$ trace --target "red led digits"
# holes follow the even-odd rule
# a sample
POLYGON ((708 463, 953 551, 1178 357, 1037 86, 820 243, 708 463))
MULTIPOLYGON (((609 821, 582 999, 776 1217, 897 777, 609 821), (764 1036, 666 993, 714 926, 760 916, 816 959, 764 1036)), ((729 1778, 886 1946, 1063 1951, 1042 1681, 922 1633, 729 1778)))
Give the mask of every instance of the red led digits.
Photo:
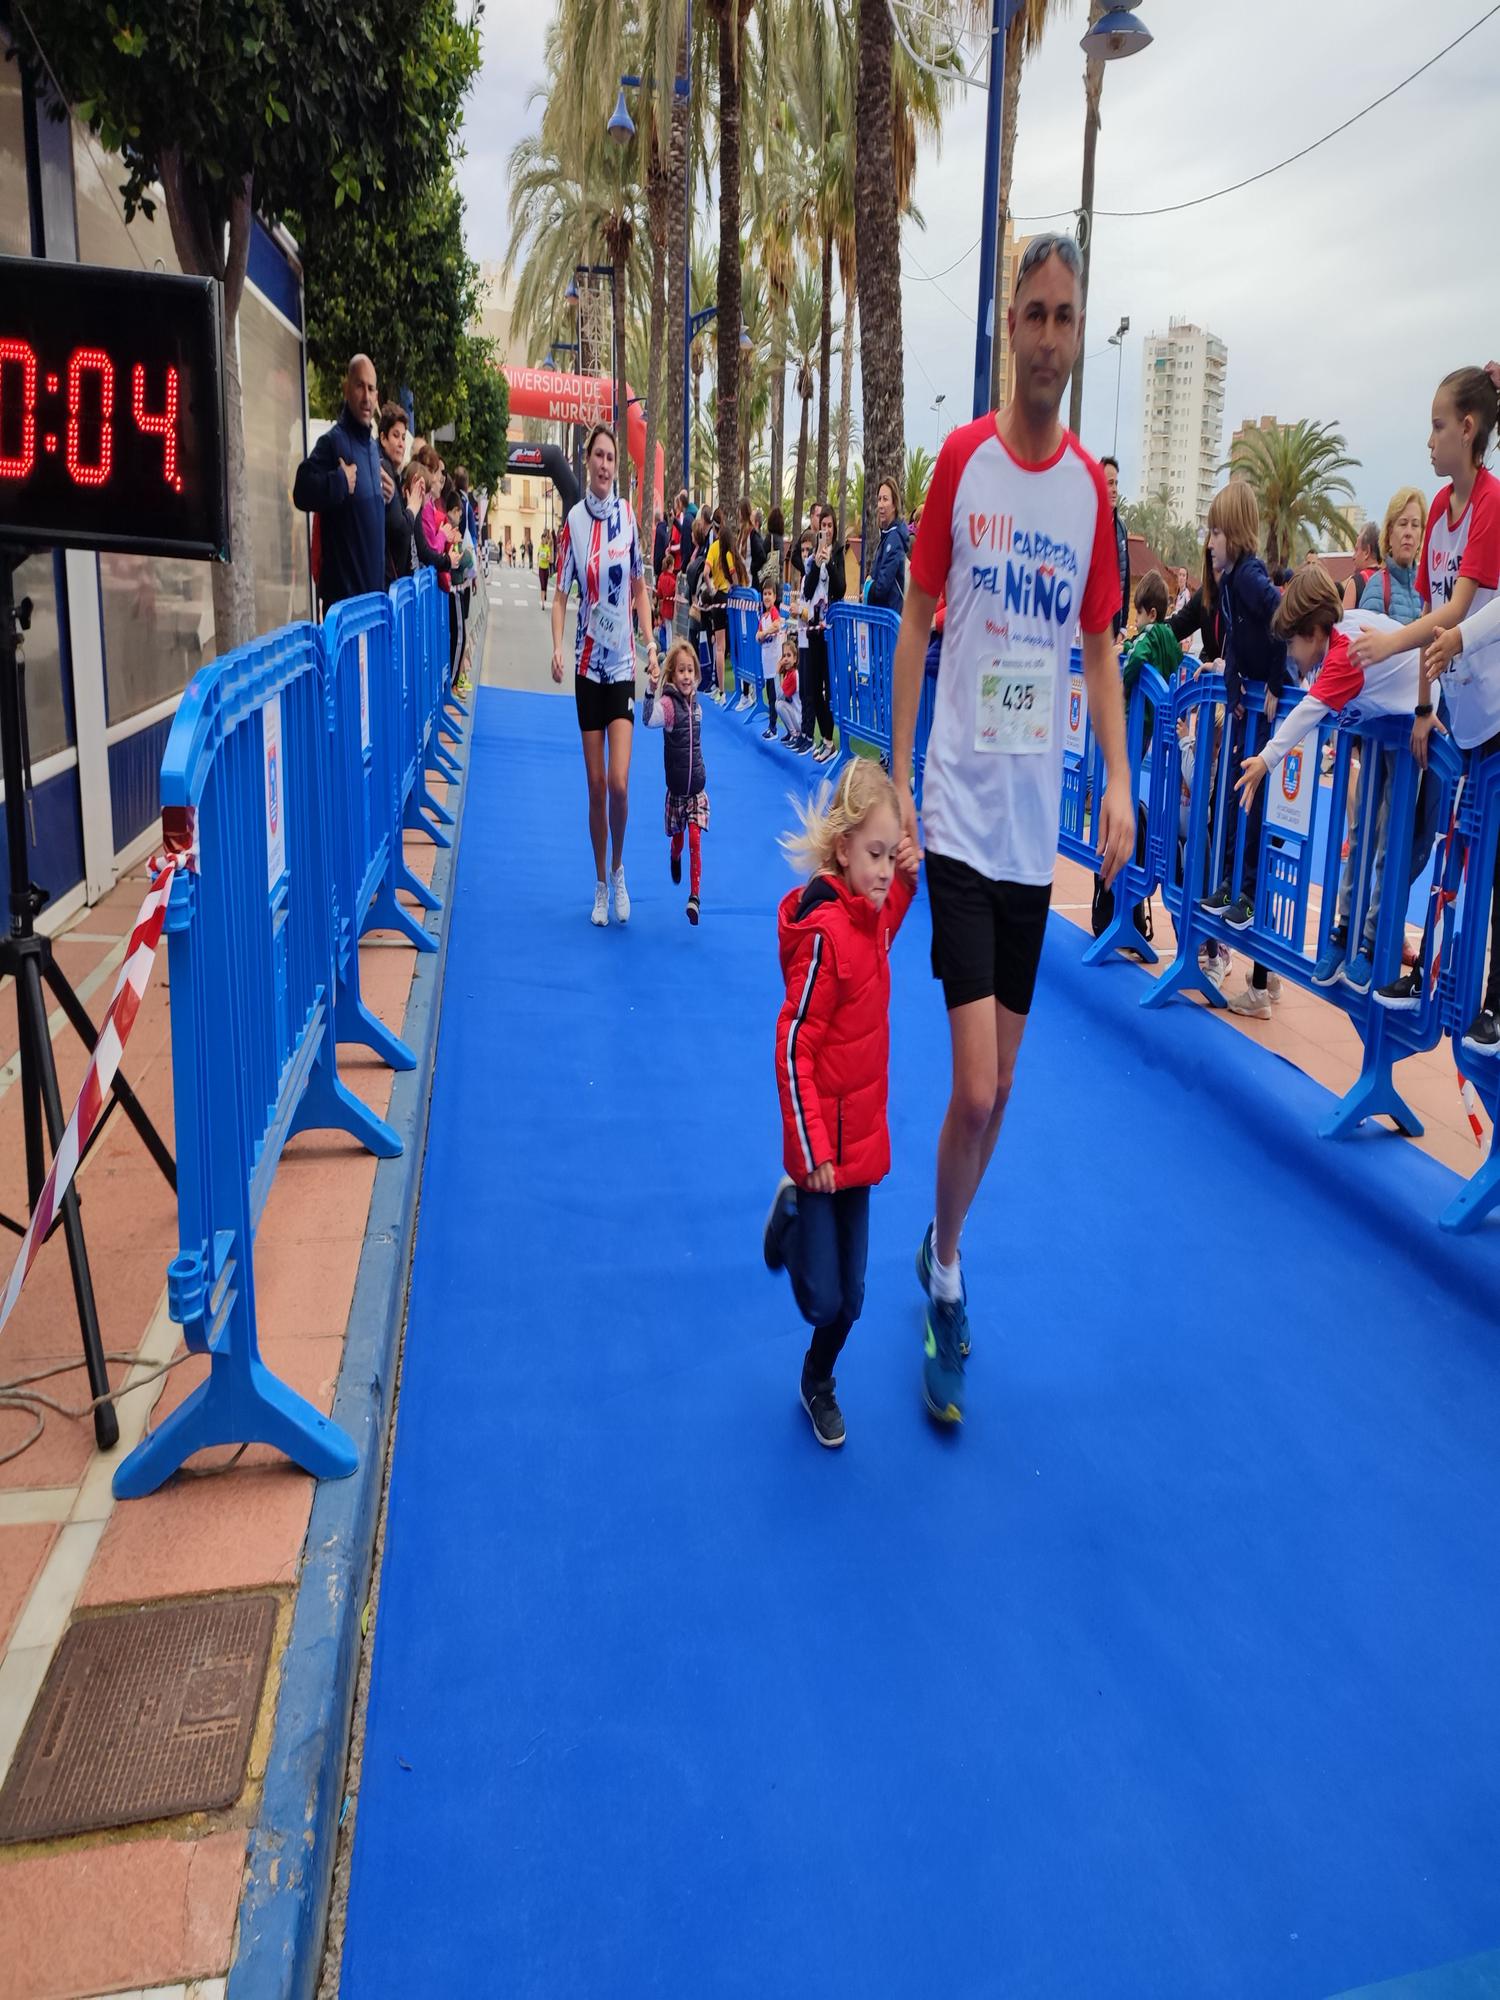
POLYGON ((149 412, 146 407, 146 384, 144 367, 138 363, 132 371, 132 406, 136 426, 146 435, 159 437, 162 441, 164 457, 163 478, 175 492, 181 493, 183 483, 178 471, 178 439, 177 424, 179 404, 178 370, 169 365, 166 372, 164 409, 159 413, 149 412))
POLYGON ((69 473, 76 484, 86 487, 101 487, 109 477, 112 463, 112 419, 114 400, 115 370, 109 356, 96 348, 78 348, 70 357, 67 373, 68 424, 66 438, 66 460, 69 473), (92 464, 82 462, 80 447, 82 390, 83 379, 87 373, 97 374, 99 380, 101 401, 98 459, 92 464))
POLYGON ((36 455, 36 416, 38 365, 35 352, 26 342, 12 338, 0 339, 0 478, 25 479, 32 471, 36 455), (7 378, 12 388, 17 369, 21 375, 21 417, 18 452, 13 455, 5 453, 7 378))

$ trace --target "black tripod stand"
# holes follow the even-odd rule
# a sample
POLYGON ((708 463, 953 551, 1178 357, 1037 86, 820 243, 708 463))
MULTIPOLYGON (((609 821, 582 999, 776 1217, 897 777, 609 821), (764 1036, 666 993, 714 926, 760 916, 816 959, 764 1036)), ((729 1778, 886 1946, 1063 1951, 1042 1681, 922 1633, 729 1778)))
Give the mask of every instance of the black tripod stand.
MULTIPOLYGON (((50 939, 35 932, 35 919, 47 900, 47 892, 29 880, 27 827, 31 785, 25 692, 24 631, 30 628, 31 600, 14 601, 13 578, 24 552, 0 547, 0 774, 3 778, 9 873, 9 931, 0 944, 0 977, 9 974, 15 982, 20 1074, 29 1206, 33 1211, 46 1177, 41 1124, 45 1115, 49 1146, 55 1154, 65 1126, 48 1024, 44 982, 74 1029, 91 1053, 98 1038, 88 1013, 56 963, 50 939)), ((100 1397, 109 1390, 75 1179, 60 1204, 60 1219, 67 1243, 91 1396, 100 1397)), ((99 1137, 116 1102, 124 1110, 175 1192, 175 1164, 159 1133, 121 1074, 115 1075, 111 1098, 89 1144, 99 1137)), ((111 1449, 119 1439, 114 1405, 104 1402, 93 1411, 98 1448, 111 1449)), ((26 1225, 0 1213, 0 1224, 21 1236, 26 1225)))

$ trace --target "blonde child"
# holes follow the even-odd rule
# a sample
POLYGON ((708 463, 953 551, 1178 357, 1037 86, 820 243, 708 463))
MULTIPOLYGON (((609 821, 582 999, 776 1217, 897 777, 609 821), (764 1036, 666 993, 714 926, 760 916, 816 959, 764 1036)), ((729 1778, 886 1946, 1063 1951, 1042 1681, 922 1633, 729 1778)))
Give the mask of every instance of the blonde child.
MULTIPOLYGON (((918 855, 901 827, 898 796, 887 774, 872 760, 855 758, 833 788, 824 783, 816 800, 799 807, 801 830, 782 839, 788 856, 810 879, 784 896, 778 914, 780 960, 786 991, 777 1026, 775 1060, 783 1119, 785 1169, 764 1229, 763 1250, 769 1269, 787 1269, 798 1308, 814 1331, 801 1371, 801 1398, 819 1444, 833 1449, 843 1444, 846 1430, 835 1395, 834 1364, 863 1305, 870 1190, 890 1169, 890 1145, 886 1116, 889 1046, 889 948, 914 895, 918 855)), ((928 1384, 929 1401, 942 1385, 928 1384)))
POLYGON ((693 647, 683 639, 670 645, 655 682, 647 689, 644 711, 645 727, 662 729, 666 786, 665 829, 671 843, 670 866, 673 883, 681 884, 684 836, 689 847, 690 893, 686 909, 688 921, 695 926, 699 923, 701 882, 701 836, 708 829, 710 812, 702 752, 702 712, 698 701, 699 667, 693 647))

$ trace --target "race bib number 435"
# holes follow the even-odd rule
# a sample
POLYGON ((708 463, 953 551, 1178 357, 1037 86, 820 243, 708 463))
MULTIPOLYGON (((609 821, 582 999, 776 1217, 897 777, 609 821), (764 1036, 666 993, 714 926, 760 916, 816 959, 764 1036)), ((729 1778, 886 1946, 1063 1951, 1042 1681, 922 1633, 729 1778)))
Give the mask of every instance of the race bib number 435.
POLYGON ((976 694, 975 749, 984 753, 1041 754, 1049 749, 1053 732, 1056 665, 1052 659, 995 658, 979 665, 976 694))

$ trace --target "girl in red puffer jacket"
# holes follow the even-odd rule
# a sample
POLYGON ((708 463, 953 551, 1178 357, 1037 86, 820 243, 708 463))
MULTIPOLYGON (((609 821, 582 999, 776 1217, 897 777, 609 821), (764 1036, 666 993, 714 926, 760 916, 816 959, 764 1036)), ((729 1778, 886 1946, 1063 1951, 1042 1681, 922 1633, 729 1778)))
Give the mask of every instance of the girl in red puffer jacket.
POLYGON ((902 832, 897 793, 888 775, 872 760, 854 758, 836 784, 801 810, 802 831, 782 841, 791 859, 811 872, 806 886, 787 893, 779 908, 780 959, 787 992, 777 1023, 776 1066, 783 1115, 785 1169, 763 1235, 767 1267, 788 1270, 798 1308, 815 1331, 802 1368, 801 1399, 821 1445, 841 1446, 846 1432, 834 1391, 833 1365, 863 1304, 870 1188, 888 1172, 891 1156, 886 1116, 889 1045, 889 946, 913 899, 917 867, 916 847, 902 832))

